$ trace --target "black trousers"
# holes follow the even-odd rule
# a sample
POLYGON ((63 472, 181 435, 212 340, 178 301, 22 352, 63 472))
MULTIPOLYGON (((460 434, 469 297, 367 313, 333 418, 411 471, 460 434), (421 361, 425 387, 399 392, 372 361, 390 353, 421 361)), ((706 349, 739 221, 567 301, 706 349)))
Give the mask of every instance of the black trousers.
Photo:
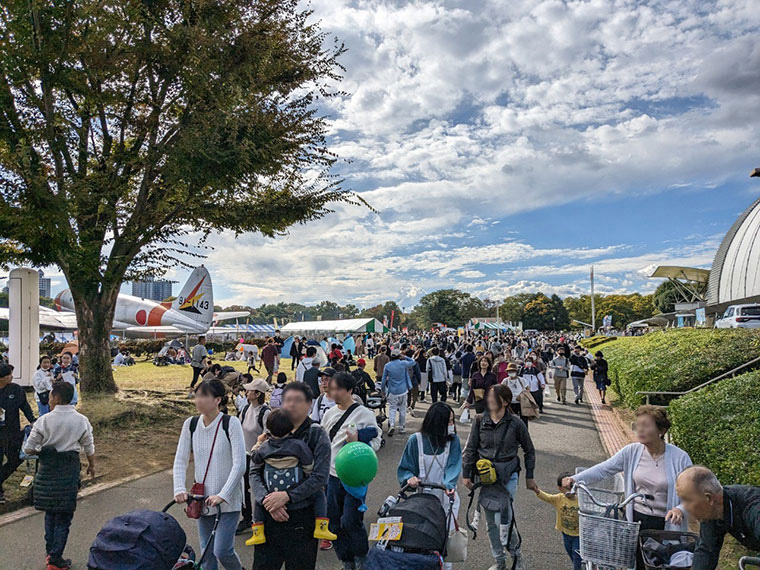
POLYGON ((519 416, 525 425, 527 430, 529 426, 529 419, 521 414, 521 407, 519 403, 510 403, 510 408, 513 414, 519 416))
MULTIPOLYGON (((634 522, 641 522, 640 530, 665 530, 665 519, 662 517, 653 516, 641 513, 635 510, 634 509, 633 514, 634 522)), ((646 570, 646 566, 644 562, 641 550, 637 547, 637 557, 636 570, 646 570)))
POLYGON ((241 520, 247 524, 251 525, 253 521, 252 517, 253 507, 249 475, 250 471, 251 455, 246 453, 246 468, 244 476, 244 502, 241 511, 241 520))
POLYGON ((3 484, 17 469, 23 461, 19 458, 21 447, 23 441, 23 437, 13 437, 5 439, 0 439, 0 473, 0 492, 3 492, 3 484))
POLYGON ((285 522, 275 522, 267 511, 264 522, 265 526, 266 543, 255 546, 254 555, 253 570, 280 570, 284 564, 286 570, 313 570, 316 566, 319 541, 313 537, 315 521, 314 507, 310 506, 305 508, 296 510, 288 509, 289 520, 285 522))
POLYGON ((531 394, 536 402, 539 408, 539 412, 543 412, 543 405, 544 393, 543 391, 540 387, 538 391, 532 391, 531 394))
POLYGON ((193 376, 191 384, 191 388, 195 387, 196 384, 200 376, 203 369, 202 367, 198 367, 192 366, 193 372, 193 376))
POLYGON ((446 402, 447 396, 447 386, 445 381, 443 382, 430 382, 431 398, 433 403, 438 402, 438 397, 440 394, 441 402, 446 402))

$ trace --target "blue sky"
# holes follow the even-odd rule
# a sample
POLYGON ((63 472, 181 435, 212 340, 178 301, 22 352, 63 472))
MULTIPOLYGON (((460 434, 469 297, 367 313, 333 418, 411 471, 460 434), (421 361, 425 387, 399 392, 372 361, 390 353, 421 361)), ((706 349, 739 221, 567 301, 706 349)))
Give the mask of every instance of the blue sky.
MULTIPOLYGON (((658 284, 645 278, 648 270, 663 262, 708 267, 725 231, 760 192, 760 182, 747 176, 760 162, 760 13, 756 0, 674 0, 662 1, 590 0, 582 2, 504 0, 375 1, 314 0, 311 5, 324 30, 345 41, 348 51, 341 61, 347 69, 341 88, 349 94, 326 101, 321 109, 330 119, 330 146, 346 161, 335 170, 379 212, 343 205, 324 220, 295 228, 282 238, 214 236, 208 260, 218 304, 329 300, 366 306, 390 299, 410 308, 425 292, 452 286, 489 298, 536 290, 564 295, 586 292, 589 265, 595 264, 601 293, 651 291, 658 284)), ((187 272, 174 272, 169 277, 184 282, 187 272)))

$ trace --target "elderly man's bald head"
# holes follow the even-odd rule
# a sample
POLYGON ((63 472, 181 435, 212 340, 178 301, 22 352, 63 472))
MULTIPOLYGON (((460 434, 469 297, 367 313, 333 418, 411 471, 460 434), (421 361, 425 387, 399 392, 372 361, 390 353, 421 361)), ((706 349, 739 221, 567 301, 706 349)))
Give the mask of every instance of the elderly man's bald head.
POLYGON ((686 469, 677 477, 676 490, 683 506, 690 515, 700 521, 718 519, 723 517, 723 490, 719 481, 713 472, 706 467, 697 465, 686 469))

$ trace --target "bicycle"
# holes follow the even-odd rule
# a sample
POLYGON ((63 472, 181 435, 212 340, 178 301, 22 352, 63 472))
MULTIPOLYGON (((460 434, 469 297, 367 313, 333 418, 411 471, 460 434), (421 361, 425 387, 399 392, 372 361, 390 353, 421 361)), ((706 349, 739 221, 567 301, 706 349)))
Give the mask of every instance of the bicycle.
POLYGON ((580 491, 585 494, 582 501, 579 493, 579 505, 593 504, 596 508, 589 510, 579 507, 580 555, 586 570, 611 570, 635 568, 640 523, 627 521, 624 517, 624 511, 627 505, 636 499, 653 500, 653 496, 640 493, 634 493, 620 502, 605 503, 597 499, 589 488, 582 483, 576 483, 573 488, 575 492, 580 491))

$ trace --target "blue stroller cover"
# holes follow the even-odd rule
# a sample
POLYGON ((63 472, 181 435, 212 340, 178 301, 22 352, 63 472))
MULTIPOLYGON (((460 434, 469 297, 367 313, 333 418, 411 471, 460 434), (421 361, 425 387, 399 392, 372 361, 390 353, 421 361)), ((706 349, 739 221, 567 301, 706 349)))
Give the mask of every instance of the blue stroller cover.
POLYGON ((107 522, 99 532, 90 550, 88 569, 93 570, 171 570, 182 554, 186 543, 186 534, 177 521, 170 514, 146 510, 138 510, 114 518, 107 522))

